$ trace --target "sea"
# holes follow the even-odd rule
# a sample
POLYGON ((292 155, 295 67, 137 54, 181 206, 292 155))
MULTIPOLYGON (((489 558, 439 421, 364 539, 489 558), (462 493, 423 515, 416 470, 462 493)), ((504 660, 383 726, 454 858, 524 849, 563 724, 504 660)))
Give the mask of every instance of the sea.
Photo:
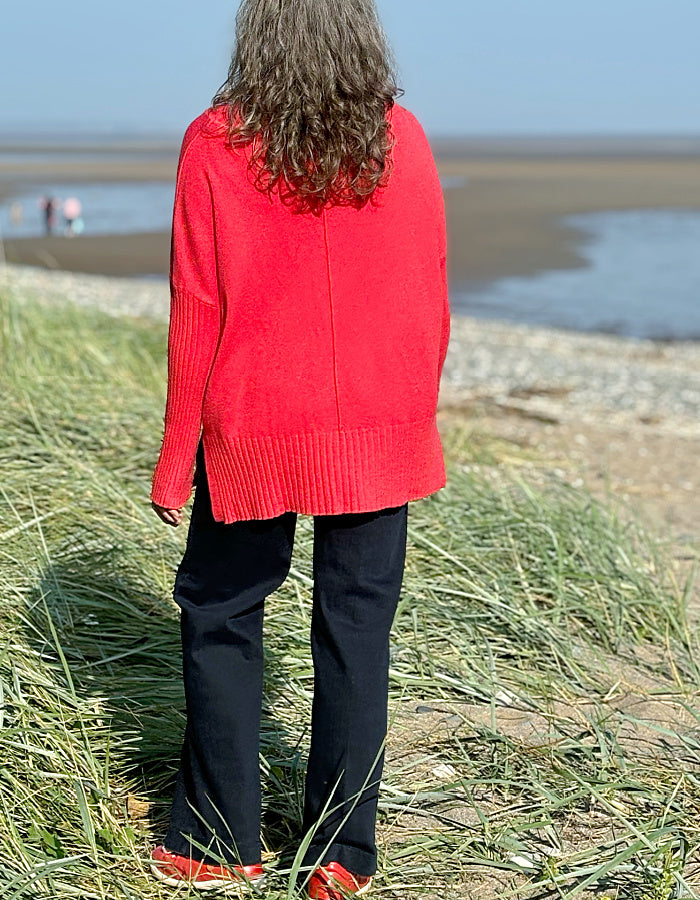
MULTIPOLYGON (((578 252, 585 263, 577 268, 540 272, 534 275, 502 278, 484 283, 453 283, 450 287, 450 302, 453 313, 582 331, 602 332, 656 340, 700 340, 700 210, 672 208, 609 210, 562 217, 561 226, 574 228, 579 236, 578 252)), ((174 190, 172 181, 97 182, 93 183, 49 180, 16 184, 13 196, 0 203, 0 236, 7 238, 33 237, 43 234, 41 198, 78 196, 83 206, 84 233, 97 235, 170 230, 174 190)), ((29 159, 48 168, 53 160, 108 160, 107 139, 77 150, 68 145, 47 151, 40 146, 0 149, 0 175, 4 166, 29 159)), ((154 154, 173 156, 172 145, 128 150, 152 159, 154 154)), ((444 191, 463 186, 464 179, 444 178, 444 191)), ((124 147, 113 152, 114 160, 124 159, 124 147)))
POLYGON ((611 210, 562 217, 559 224, 576 228, 583 236, 577 250, 586 263, 579 268, 539 272, 535 275, 503 278, 480 285, 454 285, 449 298, 455 311, 483 318, 499 319, 574 330, 602 332, 654 340, 700 340, 700 210, 669 208, 665 209, 611 210))

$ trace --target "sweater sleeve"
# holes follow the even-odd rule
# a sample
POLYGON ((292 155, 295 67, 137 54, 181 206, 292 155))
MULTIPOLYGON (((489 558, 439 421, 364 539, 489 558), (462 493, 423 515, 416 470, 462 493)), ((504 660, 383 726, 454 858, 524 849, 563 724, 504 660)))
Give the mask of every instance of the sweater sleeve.
POLYGON ((151 500, 165 508, 181 508, 191 495, 197 449, 201 431, 203 401, 220 334, 220 317, 213 233, 214 228, 211 192, 199 136, 199 119, 186 132, 179 159, 173 215, 170 270, 170 291, 171 297, 167 355, 168 376, 162 445, 152 479, 151 500))

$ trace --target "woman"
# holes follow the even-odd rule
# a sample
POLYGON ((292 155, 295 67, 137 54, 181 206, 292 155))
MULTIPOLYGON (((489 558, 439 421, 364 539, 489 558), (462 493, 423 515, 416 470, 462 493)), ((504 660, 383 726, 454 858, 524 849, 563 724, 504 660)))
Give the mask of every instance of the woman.
POLYGON ((315 682, 303 825, 314 836, 304 856, 308 896, 328 899, 366 891, 376 870, 375 821, 387 718, 389 635, 404 571, 408 503, 441 489, 447 481, 436 417, 439 384, 449 336, 444 205, 436 167, 422 127, 408 110, 396 103, 390 53, 372 0, 244 0, 237 16, 236 47, 228 78, 210 107, 186 130, 178 167, 172 238, 168 385, 164 434, 150 497, 161 520, 177 527, 194 482, 194 500, 185 553, 175 579, 174 597, 180 609, 187 722, 167 835, 151 855, 153 874, 175 887, 184 879, 202 888, 261 882, 259 732, 262 680, 262 619, 265 598, 283 583, 290 566, 297 513, 314 516, 314 579, 311 645, 315 682))

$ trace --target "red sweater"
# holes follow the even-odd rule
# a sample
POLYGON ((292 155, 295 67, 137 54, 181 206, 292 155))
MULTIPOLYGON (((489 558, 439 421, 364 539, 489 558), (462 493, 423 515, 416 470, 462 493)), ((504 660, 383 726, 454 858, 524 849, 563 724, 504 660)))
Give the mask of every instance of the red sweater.
POLYGON ((254 187, 247 169, 249 149, 226 147, 221 109, 207 110, 186 129, 178 164, 171 249, 171 307, 168 346, 168 385, 162 446, 153 477, 151 499, 162 507, 181 508, 190 497, 198 442, 202 438, 214 519, 226 522, 276 516, 288 510, 311 515, 376 510, 424 497, 446 485, 443 452, 436 424, 438 389, 450 333, 444 201, 433 156, 421 124, 407 109, 396 103, 388 114, 396 138, 391 179, 364 208, 328 204, 320 213, 301 213, 254 187))

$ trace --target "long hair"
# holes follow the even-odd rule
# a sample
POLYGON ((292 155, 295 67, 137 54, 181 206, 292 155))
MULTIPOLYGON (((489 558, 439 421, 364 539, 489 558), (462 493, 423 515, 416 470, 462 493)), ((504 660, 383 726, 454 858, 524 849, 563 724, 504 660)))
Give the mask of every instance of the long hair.
POLYGON ((251 164, 257 185, 272 192, 276 187, 282 197, 293 195, 315 208, 331 201, 364 205, 378 187, 386 185, 391 169, 391 150, 395 140, 386 114, 403 91, 396 83, 394 57, 378 17, 374 0, 243 0, 236 16, 236 41, 227 79, 212 100, 213 107, 228 106, 228 140, 232 146, 252 145, 251 164))

